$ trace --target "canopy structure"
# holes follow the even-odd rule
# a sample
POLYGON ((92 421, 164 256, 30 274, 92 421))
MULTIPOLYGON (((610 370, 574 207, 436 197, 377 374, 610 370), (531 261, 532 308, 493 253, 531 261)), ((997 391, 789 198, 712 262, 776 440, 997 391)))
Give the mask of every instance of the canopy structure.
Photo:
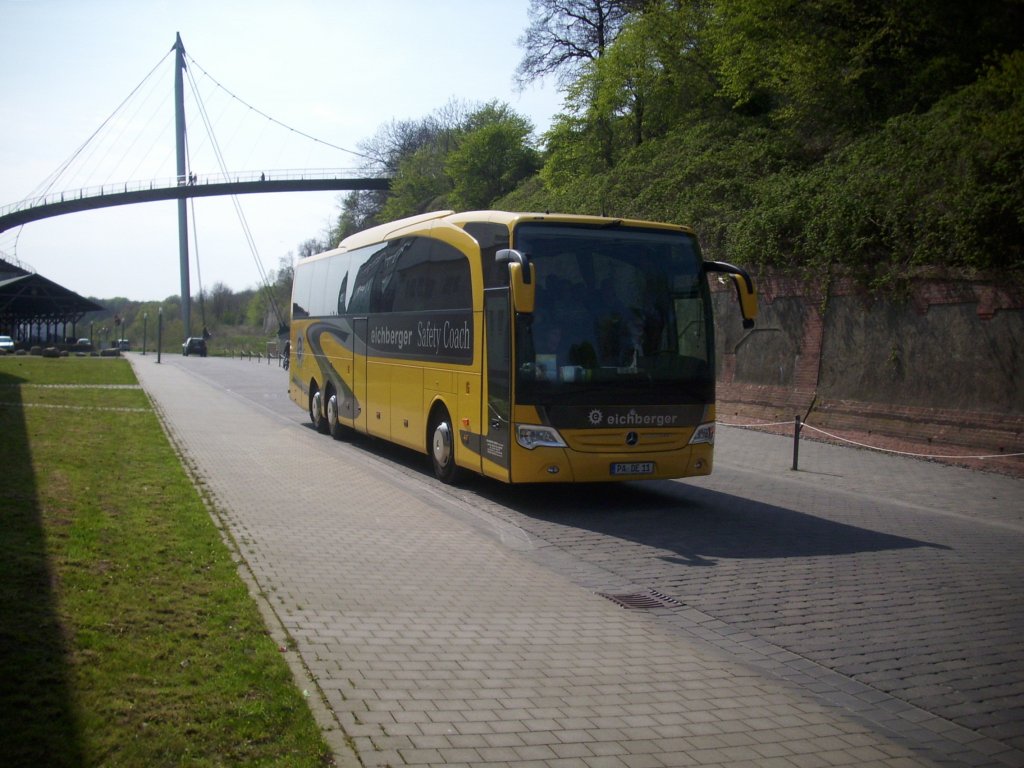
POLYGON ((12 336, 17 341, 25 343, 60 343, 70 336, 74 340, 76 324, 86 313, 105 309, 100 305, 87 299, 38 274, 30 272, 0 259, 0 334, 12 336))

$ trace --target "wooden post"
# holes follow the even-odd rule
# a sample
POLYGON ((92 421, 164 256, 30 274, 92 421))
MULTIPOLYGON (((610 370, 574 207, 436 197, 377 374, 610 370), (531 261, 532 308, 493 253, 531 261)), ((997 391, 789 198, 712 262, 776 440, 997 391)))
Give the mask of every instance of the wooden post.
POLYGON ((801 427, 801 417, 796 414, 794 422, 794 433, 793 454, 792 471, 798 471, 799 450, 799 446, 801 427))

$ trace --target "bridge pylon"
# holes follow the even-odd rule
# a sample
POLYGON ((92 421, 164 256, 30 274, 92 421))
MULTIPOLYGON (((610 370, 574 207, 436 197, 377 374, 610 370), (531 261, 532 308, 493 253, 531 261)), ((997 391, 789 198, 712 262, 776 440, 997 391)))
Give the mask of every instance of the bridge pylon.
MULTIPOLYGON (((177 183, 180 186, 187 184, 186 172, 186 130, 184 104, 184 88, 185 52, 180 33, 176 33, 175 52, 175 70, 174 87, 177 183)), ((184 338, 191 336, 190 311, 191 300, 190 295, 189 260, 187 214, 187 200, 182 196, 177 203, 181 299, 184 338)))

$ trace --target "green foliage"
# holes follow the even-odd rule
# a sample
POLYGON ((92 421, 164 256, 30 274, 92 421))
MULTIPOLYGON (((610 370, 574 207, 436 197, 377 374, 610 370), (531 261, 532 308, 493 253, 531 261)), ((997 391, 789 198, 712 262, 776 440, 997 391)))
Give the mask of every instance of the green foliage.
POLYGON ((569 189, 578 180, 584 182, 602 173, 607 169, 595 128, 587 118, 571 114, 561 114, 556 117, 546 137, 547 153, 540 175, 548 189, 554 192, 569 189))
POLYGON ((397 174, 392 182, 391 193, 384 205, 379 218, 384 221, 392 220, 444 207, 447 194, 452 190, 451 182, 445 171, 446 155, 439 146, 430 145, 418 149, 408 157, 400 161, 397 174))
MULTIPOLYGON (((374 220, 385 221, 443 208, 488 208, 499 197, 533 174, 539 166, 538 155, 532 144, 532 125, 503 103, 491 102, 468 111, 452 107, 425 121, 415 133, 407 126, 401 135, 405 140, 394 143, 385 164, 395 169, 390 192, 378 213, 363 211, 363 222, 374 220)), ((362 198, 349 196, 343 218, 346 224, 355 220, 355 212, 362 198)))
POLYGON ((771 114, 781 128, 799 133, 812 145, 826 149, 836 138, 870 130, 895 115, 924 109, 975 78, 977 69, 986 59, 1020 47, 1023 18, 1021 5, 1011 0, 985 0, 969 4, 954 0, 813 0, 797 3, 786 0, 716 0, 714 19, 706 34, 717 68, 722 95, 742 111, 771 114))
POLYGON ((529 121, 513 112, 505 105, 491 103, 470 115, 466 132, 455 149, 447 155, 444 171, 452 181, 452 189, 447 199, 451 207, 462 209, 488 208, 494 200, 513 189, 520 181, 536 172, 539 165, 537 153, 529 143, 533 128, 529 121))
POLYGON ((901 115, 812 168, 769 176, 759 184, 755 205, 734 229, 731 245, 741 260, 780 265, 800 266, 812 273, 826 271, 834 265, 876 287, 895 284, 911 270, 936 266, 961 270, 1021 270, 1024 265, 1024 196, 1020 176, 1024 158, 1024 55, 1018 52, 986 72, 978 82, 940 101, 924 115, 901 115))
POLYGON ((209 324, 220 325, 235 325, 245 322, 246 307, 253 291, 247 291, 240 293, 236 293, 223 283, 218 283, 213 286, 208 297, 204 299, 206 312, 209 313, 209 324))
POLYGON ((387 199, 387 194, 382 191, 364 191, 358 190, 349 193, 342 198, 342 208, 335 225, 329 234, 329 246, 334 247, 346 237, 364 229, 372 227, 384 221, 380 216, 387 199))

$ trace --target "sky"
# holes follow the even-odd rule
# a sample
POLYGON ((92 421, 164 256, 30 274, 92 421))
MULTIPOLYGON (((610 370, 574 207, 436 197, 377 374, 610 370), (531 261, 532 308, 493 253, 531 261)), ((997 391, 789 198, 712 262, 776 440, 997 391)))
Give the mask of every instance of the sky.
MULTIPOLYGON (((175 177, 173 54, 166 57, 179 33, 191 63, 185 92, 190 167, 200 175, 219 173, 215 143, 229 171, 242 174, 290 169, 357 169, 362 159, 337 148, 356 151, 391 121, 420 120, 454 102, 472 106, 498 99, 532 121, 539 137, 562 107, 562 97, 552 81, 517 89, 512 75, 523 54, 516 42, 527 26, 527 0, 0 0, 0 91, 5 99, 0 126, 0 207, 43 193, 45 184, 70 158, 75 158, 48 189, 51 193, 109 184, 175 177), (205 109, 214 139, 206 128, 198 103, 205 109)), ((54 217, 0 233, 0 258, 13 260, 83 296, 149 301, 180 294, 177 203, 168 201, 115 207, 54 217)), ((222 283, 236 292, 259 286, 260 272, 272 272, 308 238, 321 238, 340 211, 341 192, 302 192, 237 196, 258 254, 253 255, 231 198, 196 198, 190 208, 190 293, 222 283)))

